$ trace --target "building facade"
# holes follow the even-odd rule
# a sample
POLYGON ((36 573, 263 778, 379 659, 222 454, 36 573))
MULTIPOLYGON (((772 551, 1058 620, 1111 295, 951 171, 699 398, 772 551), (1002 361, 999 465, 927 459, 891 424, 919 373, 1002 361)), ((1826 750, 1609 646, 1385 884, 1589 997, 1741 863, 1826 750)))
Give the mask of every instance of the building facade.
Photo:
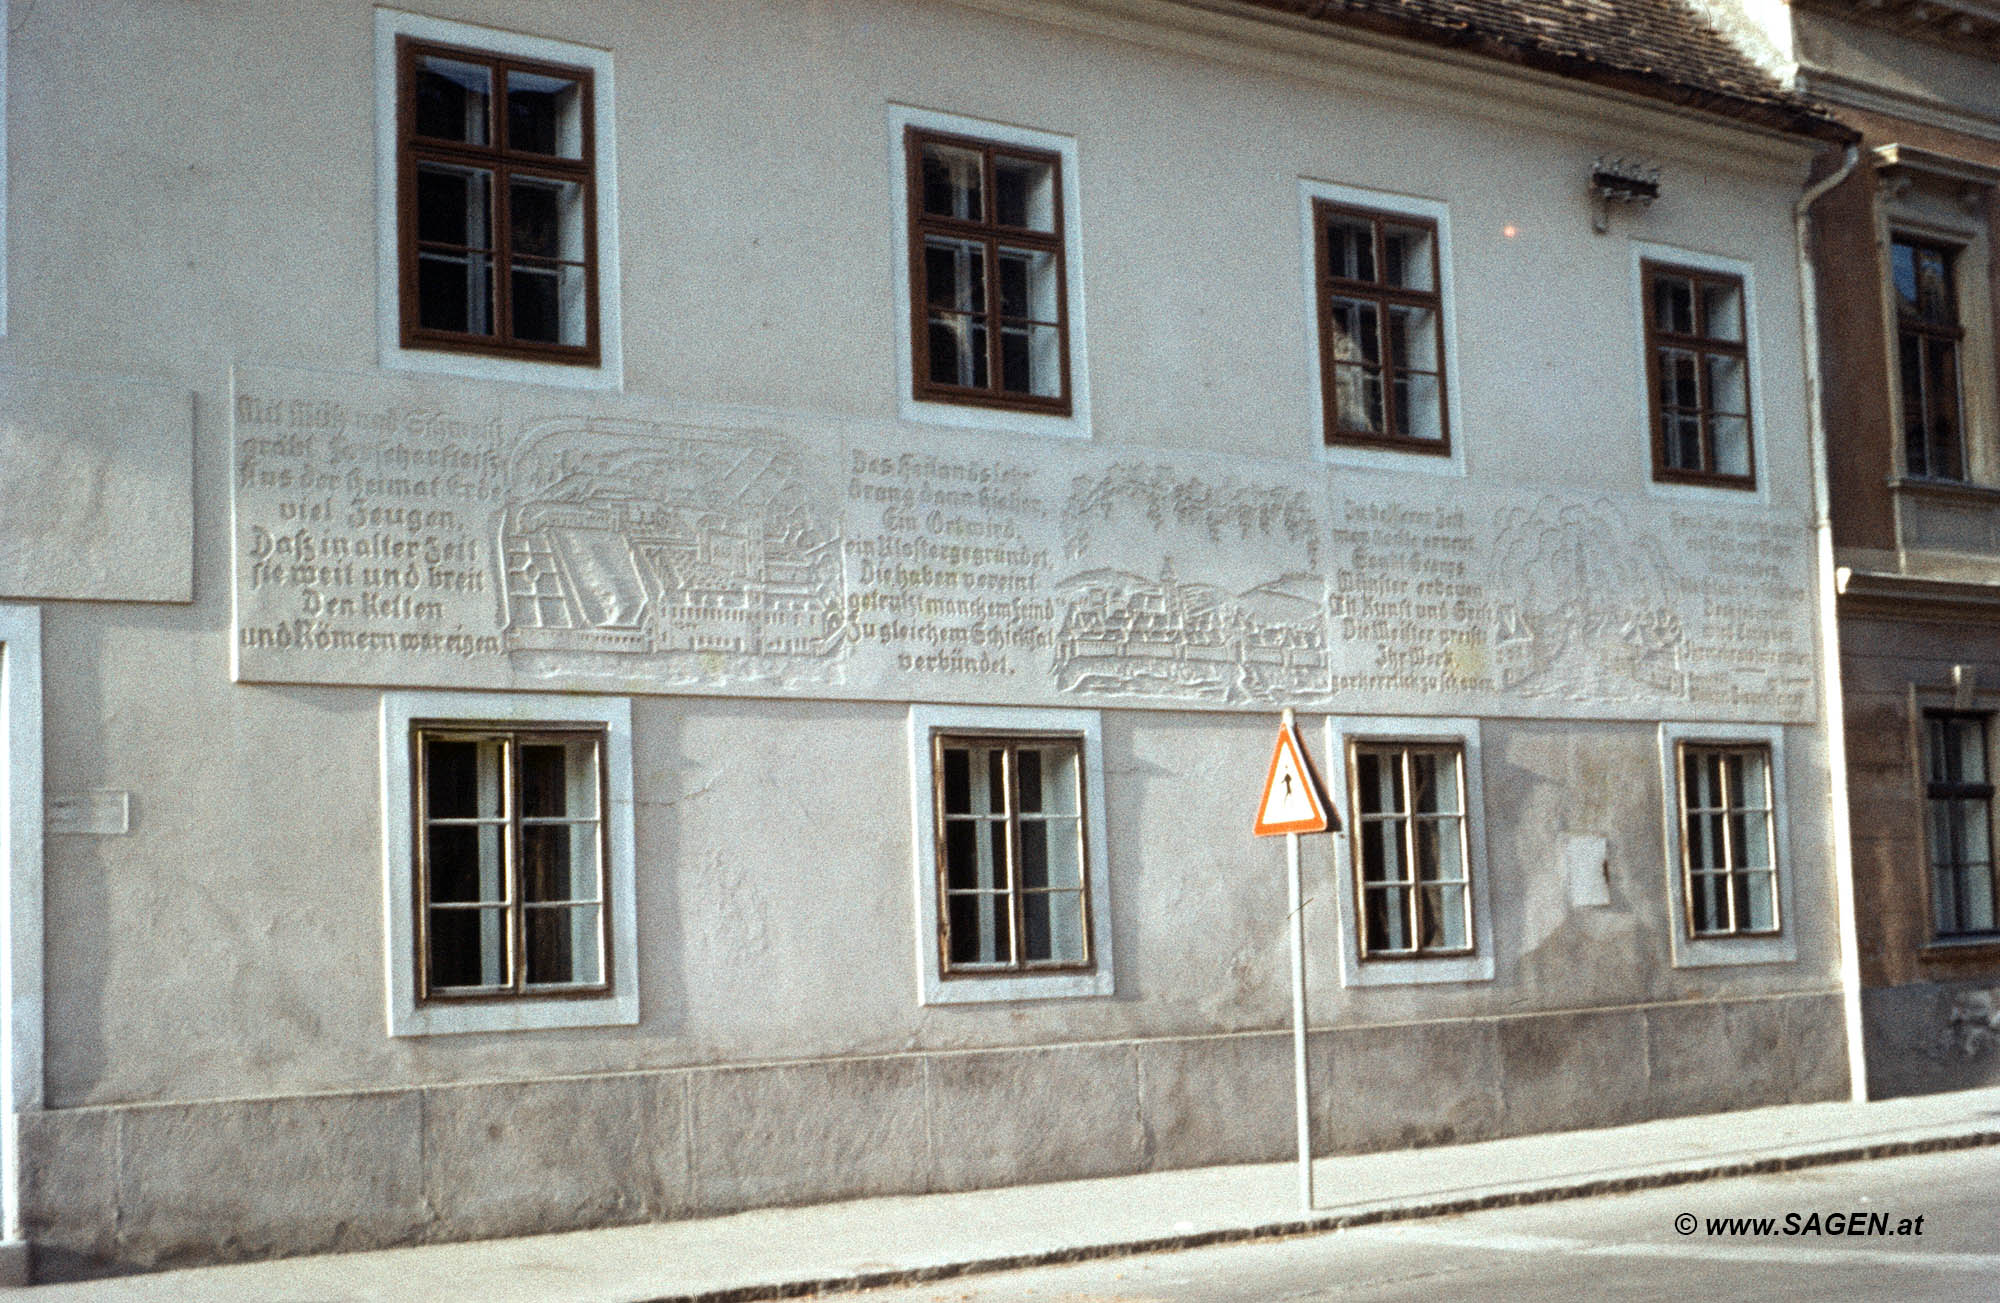
POLYGON ((2000 660, 1993 614, 2000 587, 2000 463, 1995 341, 1995 186, 2000 183, 2000 18, 1989 6, 1811 3, 1792 5, 1797 82, 1863 135, 1858 161, 1813 207, 1836 558, 1858 944, 1869 1090, 1878 1095, 1942 1089, 1999 1081, 2000 933, 1993 896, 1991 751, 2000 660))
POLYGON ((698 1215, 761 1205, 1282 1158, 1291 1138, 1282 855, 1247 835, 1277 713, 1292 706, 1350 835, 1309 844, 1307 919, 1318 1147, 1395 1148, 1843 1094, 1847 1076, 1794 207, 1811 162, 1844 138, 1679 4, 1526 4, 1472 28, 1447 4, 903 3, 302 6, 229 17, 190 5, 16 3, 8 26, 0 615, 8 744, 10 1231, 47 1275, 698 1215))

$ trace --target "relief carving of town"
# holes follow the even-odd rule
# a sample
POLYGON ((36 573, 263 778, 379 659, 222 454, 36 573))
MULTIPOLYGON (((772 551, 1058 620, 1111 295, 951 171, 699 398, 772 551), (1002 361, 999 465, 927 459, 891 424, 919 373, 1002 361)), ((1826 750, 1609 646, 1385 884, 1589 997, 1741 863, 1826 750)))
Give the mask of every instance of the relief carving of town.
POLYGON ((1282 705, 1372 713, 1535 713, 1801 720, 1813 717, 1806 524, 1776 520, 1769 509, 1717 509, 1636 495, 1613 501, 1472 485, 1459 477, 1360 475, 1322 466, 984 433, 933 434, 887 424, 811 428, 791 418, 651 416, 637 404, 551 395, 548 413, 453 411, 420 384, 276 369, 238 369, 232 407, 236 677, 245 681, 635 692, 718 692, 842 698, 1268 710, 1282 705))

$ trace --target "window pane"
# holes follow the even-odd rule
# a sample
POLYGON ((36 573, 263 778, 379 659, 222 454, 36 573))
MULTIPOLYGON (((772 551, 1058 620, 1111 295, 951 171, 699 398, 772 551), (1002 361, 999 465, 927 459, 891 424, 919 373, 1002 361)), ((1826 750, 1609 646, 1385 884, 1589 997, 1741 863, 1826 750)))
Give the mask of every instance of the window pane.
POLYGON ((1402 288, 1427 291, 1434 290, 1432 234, 1427 228, 1401 226, 1389 222, 1383 228, 1384 262, 1382 281, 1386 284, 1402 288))
POLYGON ((1695 294, 1693 282, 1684 276, 1660 275, 1655 277, 1655 325, 1657 330, 1668 333, 1691 335, 1695 333, 1695 294))
POLYGON ((1398 754, 1356 749, 1355 757, 1361 813, 1401 813, 1405 808, 1402 796, 1402 773, 1398 754))
POLYGON ((983 388, 988 384, 987 331, 982 318, 932 314, 929 326, 930 379, 935 383, 983 388))
POLYGON ((518 748, 521 814, 527 818, 549 817, 594 818, 597 814, 596 746, 593 739, 579 738, 545 741, 523 740, 518 748))
POLYGON ((417 168, 417 233, 419 242, 486 250, 491 248, 491 173, 482 170, 424 163, 417 168))
POLYGON ((1710 423, 1715 462, 1712 468, 1718 474, 1745 476, 1751 474, 1750 445, 1747 420, 1739 416, 1713 416, 1710 423))
POLYGON ((998 255, 1000 282, 1000 311, 1004 316, 1053 323, 1058 319, 1056 256, 1052 251, 1030 250, 1001 246, 998 255))
POLYGON ((432 55, 419 55, 416 61, 415 133, 420 136, 478 145, 488 145, 488 120, 491 97, 491 72, 487 68, 432 55))
POLYGON ((1364 890, 1364 922, 1366 949, 1371 952, 1392 952, 1410 950, 1411 942, 1405 913, 1408 890, 1390 887, 1369 887, 1364 890))
POLYGON ((1007 392, 1049 397, 1059 396, 1061 380, 1061 338, 1059 327, 1037 325, 1024 327, 1009 326, 1002 329, 1002 389, 1007 392))
POLYGON ((970 768, 972 755, 963 747, 944 747, 942 751, 944 797, 944 811, 948 814, 970 813, 971 807, 970 768))
POLYGON ((1329 274, 1337 278, 1371 282, 1376 280, 1373 227, 1368 221, 1333 216, 1327 223, 1328 259, 1329 274))
POLYGON ((1402 854, 1403 823, 1395 820, 1368 820, 1361 824, 1362 858, 1362 873, 1365 881, 1378 882, 1407 881, 1408 877, 1402 854))
POLYGON ((1671 468, 1687 470, 1703 469, 1700 434, 1700 421, 1697 415, 1669 412, 1662 415, 1662 436, 1664 441, 1665 463, 1671 468))
POLYGON ((1418 819, 1415 825, 1416 855, 1416 868, 1420 879, 1427 881, 1461 882, 1465 880, 1461 838, 1461 822, 1455 818, 1418 819))
POLYGON ((1021 849, 1021 886, 1028 888, 1054 887, 1061 888, 1080 888, 1082 884, 1082 859, 1080 841, 1080 821, 1073 818, 1024 819, 1020 823, 1021 849))
POLYGON ((933 307, 976 313, 985 311, 985 247, 976 242, 929 235, 925 240, 926 300, 933 307))
POLYGON ((585 256, 583 187, 574 182, 549 178, 515 176, 509 185, 510 227, 513 255, 581 262, 585 256))
POLYGON ((1705 282, 1701 285, 1703 334, 1708 338, 1737 342, 1743 340, 1743 309, 1740 283, 1732 280, 1727 282, 1705 282))
POLYGON ((1021 812, 1072 815, 1078 813, 1078 756, 1075 746, 1058 745, 1043 747, 1021 747, 1017 753, 1017 767, 1021 812))
POLYGON ((1391 305, 1389 309, 1390 339, 1390 359, 1397 368, 1431 372, 1438 371, 1436 315, 1431 309, 1391 305))
POLYGON ((1734 858, 1733 867, 1768 868, 1770 861, 1768 814, 1761 811, 1729 814, 1729 831, 1734 858))
POLYGON ((1726 875, 1700 873, 1691 875, 1689 884, 1695 931, 1700 935, 1728 931, 1728 906, 1723 894, 1726 875))
POLYGON ((544 267, 516 265, 511 278, 513 334, 516 339, 581 346, 587 342, 587 282, 584 267, 561 264, 544 267))
POLYGON ((952 964, 991 964, 1011 962, 1011 922, 1006 895, 970 894, 948 896, 949 959, 952 964))
POLYGON ((1379 374, 1359 365, 1336 365, 1335 372, 1336 427, 1341 430, 1368 433, 1384 433, 1384 415, 1383 392, 1379 374))
POLYGON ((1943 250, 1921 247, 1915 250, 1915 311, 1919 320, 1932 325, 1953 326, 1957 324, 1957 313, 1948 257, 1943 250))
POLYGON ((1736 915, 1738 931, 1768 931, 1775 927, 1775 877, 1769 870, 1735 875, 1733 880, 1736 893, 1736 915))
POLYGON ((1747 414, 1748 406, 1744 359, 1725 354, 1709 354, 1705 356, 1708 385, 1708 409, 1713 412, 1741 416, 1747 414))
POLYGON ((532 824, 521 830, 521 898, 529 903, 589 901, 599 898, 598 827, 594 822, 579 824, 532 824))
POLYGON ((426 815, 428 819, 499 818, 506 815, 503 769, 504 742, 497 740, 449 740, 426 736, 422 743, 423 774, 426 815))
POLYGON ((1660 400, 1663 407, 1697 411, 1700 406, 1700 396, 1697 355, 1690 351, 1675 349, 1662 349, 1659 353, 1660 400))
POLYGON ((1415 439, 1437 440, 1444 436, 1441 424, 1438 380, 1435 375, 1413 372, 1399 375, 1395 381, 1396 433, 1415 439))
POLYGON ((950 820, 946 825, 946 882, 949 889, 1005 889, 1007 883, 1002 857, 1005 850, 1004 825, 988 819, 950 820))
POLYGON ((1918 281, 1916 261, 1916 248, 1906 243, 1898 241, 1892 243, 1892 282, 1896 294, 1899 315, 1915 316, 1918 309, 1918 281))
POLYGON ((515 70, 506 74, 508 147, 513 150, 580 159, 583 152, 583 96, 578 83, 572 79, 515 70))
POLYGON ((502 987, 510 982, 506 959, 505 909, 484 908, 480 909, 432 909, 429 913, 428 977, 431 987, 502 987))
POLYGON ((1330 348, 1335 364, 1354 362, 1379 364, 1382 358, 1377 305, 1373 302, 1335 297, 1330 302, 1330 348))
POLYGON ((426 831, 426 862, 431 902, 504 902, 507 898, 504 863, 504 826, 494 824, 433 825, 426 831))
POLYGON ((525 914, 526 985, 597 983, 602 981, 602 958, 598 927, 599 905, 588 905, 529 908, 525 914))
POLYGON ((1460 813, 1457 758, 1455 754, 1413 752, 1409 758, 1414 791, 1413 808, 1420 813, 1460 813))
POLYGON ((487 254, 448 254, 425 251, 419 255, 418 279, 419 321, 422 328, 477 335, 493 334, 493 289, 492 260, 487 254))
POLYGON ((1729 757, 1725 771, 1729 779, 1728 802, 1731 807, 1741 809, 1767 809, 1770 804, 1767 758, 1760 752, 1746 752, 1729 757))
POLYGON ((1457 950, 1466 948, 1464 888, 1456 885, 1425 886, 1419 893, 1419 947, 1425 949, 1457 950))
POLYGON ((1956 346, 1948 341, 1926 340, 1923 350, 1925 360, 1924 389, 1926 404, 1925 414, 1929 449, 1929 473, 1940 478, 1958 479, 1963 477, 1959 438, 1960 417, 1956 346))
POLYGON ((979 152, 926 141, 921 147, 921 179, 923 212, 929 214, 971 221, 984 220, 982 158, 979 152))
POLYGON ((995 217, 998 224, 1052 233, 1055 229, 1055 168, 1048 162, 1000 155, 995 158, 995 217))
POLYGON ((1029 893, 1023 897, 1023 959, 1028 962, 1081 963, 1086 957, 1084 946, 1082 897, 1080 892, 1059 891, 1029 893))
POLYGON ((1948 781, 1966 783, 1983 783, 1987 781, 1985 720, 1977 718, 1956 717, 1941 720, 1946 741, 1947 767, 1945 773, 1948 781))
POLYGON ((1903 409, 1906 464, 1909 475, 1930 476, 1938 472, 1932 468, 1927 430, 1922 336, 1904 332, 1899 338, 1899 371, 1900 391, 1903 409))

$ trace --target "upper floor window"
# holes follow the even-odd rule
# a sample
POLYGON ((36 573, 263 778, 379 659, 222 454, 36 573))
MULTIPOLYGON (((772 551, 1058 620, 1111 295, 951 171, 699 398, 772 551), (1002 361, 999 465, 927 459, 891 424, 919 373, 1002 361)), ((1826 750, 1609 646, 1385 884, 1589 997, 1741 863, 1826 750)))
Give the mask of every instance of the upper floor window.
POLYGON ((1016 145, 932 132, 913 126, 906 128, 914 397, 924 400, 992 406, 1067 416, 1071 408, 1061 154, 1016 145))
POLYGON ((1744 281, 1739 275, 1644 261, 1641 268, 1644 296, 1645 334, 1656 479, 1746 488, 1755 487, 1744 281))
POLYGON ((1450 452, 1445 383, 1445 347, 1437 222, 1424 217, 1353 207, 1315 198, 1313 204, 1321 376, 1326 443, 1383 447, 1441 455, 1450 452))
POLYGON ((1996 919, 1992 823, 1994 788, 1989 767, 1988 716, 1956 712, 1927 712, 1924 717, 1924 771, 1934 933, 1940 937, 1993 933, 2000 924, 1996 919))
POLYGON ((1910 476, 1948 480, 1967 479, 1959 367, 1963 331, 1955 285, 1956 252, 1948 247, 1897 235, 1891 242, 1891 279, 1895 297, 1899 379, 1906 469, 1910 476))
POLYGON ((399 39, 397 111, 400 339, 403 348, 452 350, 588 366, 600 360, 593 70, 404 38, 399 39))

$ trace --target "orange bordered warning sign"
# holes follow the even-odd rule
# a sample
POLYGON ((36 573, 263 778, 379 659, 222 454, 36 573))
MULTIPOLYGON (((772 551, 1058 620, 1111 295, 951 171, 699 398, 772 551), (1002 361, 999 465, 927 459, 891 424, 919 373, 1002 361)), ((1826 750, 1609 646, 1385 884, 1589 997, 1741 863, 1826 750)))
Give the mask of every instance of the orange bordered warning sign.
POLYGON ((1252 835, 1261 836, 1339 831, 1305 758, 1294 727, 1287 723, 1280 727, 1259 805, 1252 835))

